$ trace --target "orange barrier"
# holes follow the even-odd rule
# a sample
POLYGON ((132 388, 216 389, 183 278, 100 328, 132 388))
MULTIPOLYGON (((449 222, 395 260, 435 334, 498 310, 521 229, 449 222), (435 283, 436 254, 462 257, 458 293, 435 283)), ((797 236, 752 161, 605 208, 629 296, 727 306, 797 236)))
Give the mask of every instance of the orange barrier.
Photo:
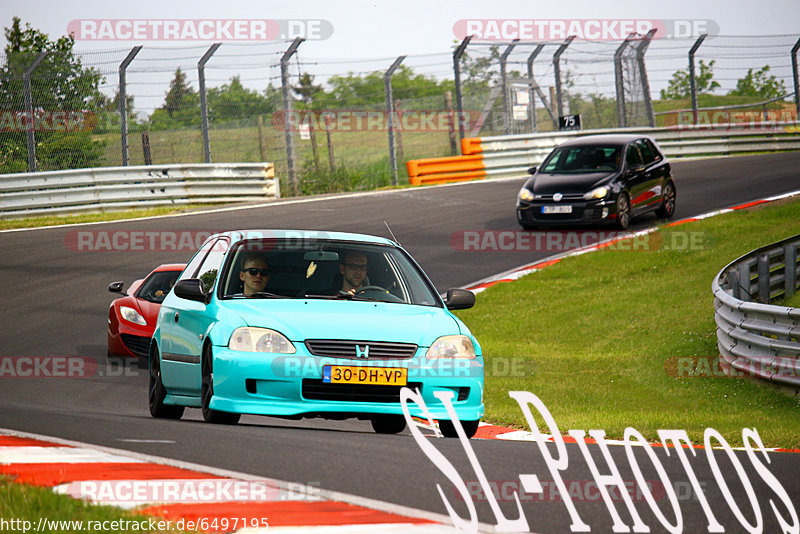
POLYGON ((482 155, 471 155, 467 156, 456 156, 411 160, 406 162, 410 185, 436 184, 449 182, 470 180, 482 178, 486 176, 485 168, 482 155))
POLYGON ((483 149, 481 145, 481 138, 474 137, 472 138, 463 138, 461 141, 461 150, 463 155, 473 155, 482 153, 483 149))

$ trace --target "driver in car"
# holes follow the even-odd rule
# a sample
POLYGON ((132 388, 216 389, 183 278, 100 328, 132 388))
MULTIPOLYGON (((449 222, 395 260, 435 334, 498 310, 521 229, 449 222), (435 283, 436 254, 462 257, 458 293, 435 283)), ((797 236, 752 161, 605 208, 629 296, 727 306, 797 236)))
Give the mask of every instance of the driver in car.
POLYGON ((239 275, 243 285, 243 289, 242 294, 247 296, 264 291, 269 279, 269 266, 267 260, 263 255, 257 254, 249 254, 244 257, 239 275))
POLYGON ((339 267, 340 273, 342 276, 342 283, 341 292, 353 295, 358 291, 364 287, 364 283, 367 275, 368 264, 366 255, 362 253, 350 251, 343 255, 339 267))

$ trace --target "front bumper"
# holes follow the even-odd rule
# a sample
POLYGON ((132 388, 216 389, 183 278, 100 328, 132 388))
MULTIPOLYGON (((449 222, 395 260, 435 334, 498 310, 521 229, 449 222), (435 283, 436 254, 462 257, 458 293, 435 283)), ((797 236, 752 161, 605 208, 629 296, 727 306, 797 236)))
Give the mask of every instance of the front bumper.
POLYGON ((581 224, 602 224, 613 223, 616 219, 616 203, 614 199, 607 198, 602 200, 578 201, 572 200, 560 202, 559 203, 535 200, 530 202, 519 200, 516 207, 516 211, 518 223, 522 225, 558 225, 581 224), (571 206, 571 213, 543 213, 543 208, 552 206, 571 206))
MULTIPOLYGON (((369 361, 320 357, 307 354, 282 355, 231 351, 226 347, 218 347, 214 348, 214 395, 210 404, 211 409, 236 413, 281 416, 314 415, 340 415, 349 417, 368 416, 372 414, 403 414, 399 397, 400 386, 375 386, 322 383, 324 365, 338 365, 408 369, 408 388, 420 389, 423 399, 434 419, 448 419, 443 403, 433 394, 438 391, 453 392, 452 404, 460 420, 481 420, 484 415, 484 367, 482 358, 471 360, 428 360, 424 355, 425 349, 420 348, 412 359, 400 360, 369 361)), ((419 407, 412 403, 408 409, 412 416, 427 417, 419 407)))

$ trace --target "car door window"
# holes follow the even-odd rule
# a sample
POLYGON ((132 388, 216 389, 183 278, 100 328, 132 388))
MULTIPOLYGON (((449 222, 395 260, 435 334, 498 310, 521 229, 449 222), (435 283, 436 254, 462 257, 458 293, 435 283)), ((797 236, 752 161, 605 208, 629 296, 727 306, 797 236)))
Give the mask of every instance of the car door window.
POLYGON ((205 292, 209 292, 212 288, 217 277, 219 270, 228 248, 228 241, 225 239, 218 239, 211 248, 200 266, 197 272, 196 278, 200 279, 205 292))
POLYGON ((635 143, 637 146, 642 157, 642 161, 644 165, 649 165, 656 160, 655 155, 650 144, 646 142, 643 138, 635 143))
POLYGON ((180 277, 180 280, 191 278, 194 278, 198 268, 206 257, 209 251, 218 240, 208 240, 192 258, 184 270, 180 277))
POLYGON ((626 165, 628 169, 631 169, 642 166, 642 159, 638 149, 637 148, 635 143, 632 143, 628 148, 626 154, 626 165))

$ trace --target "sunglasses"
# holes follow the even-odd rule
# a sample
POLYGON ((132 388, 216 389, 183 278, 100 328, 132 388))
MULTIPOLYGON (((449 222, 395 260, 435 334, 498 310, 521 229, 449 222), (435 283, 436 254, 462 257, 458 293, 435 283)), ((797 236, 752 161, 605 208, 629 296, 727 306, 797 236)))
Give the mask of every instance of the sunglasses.
POLYGON ((255 276, 260 273, 263 277, 268 275, 268 269, 252 268, 248 268, 246 269, 242 269, 242 271, 246 272, 252 276, 255 276))
POLYGON ((360 264, 348 263, 344 265, 349 269, 354 270, 367 271, 367 264, 360 264))

